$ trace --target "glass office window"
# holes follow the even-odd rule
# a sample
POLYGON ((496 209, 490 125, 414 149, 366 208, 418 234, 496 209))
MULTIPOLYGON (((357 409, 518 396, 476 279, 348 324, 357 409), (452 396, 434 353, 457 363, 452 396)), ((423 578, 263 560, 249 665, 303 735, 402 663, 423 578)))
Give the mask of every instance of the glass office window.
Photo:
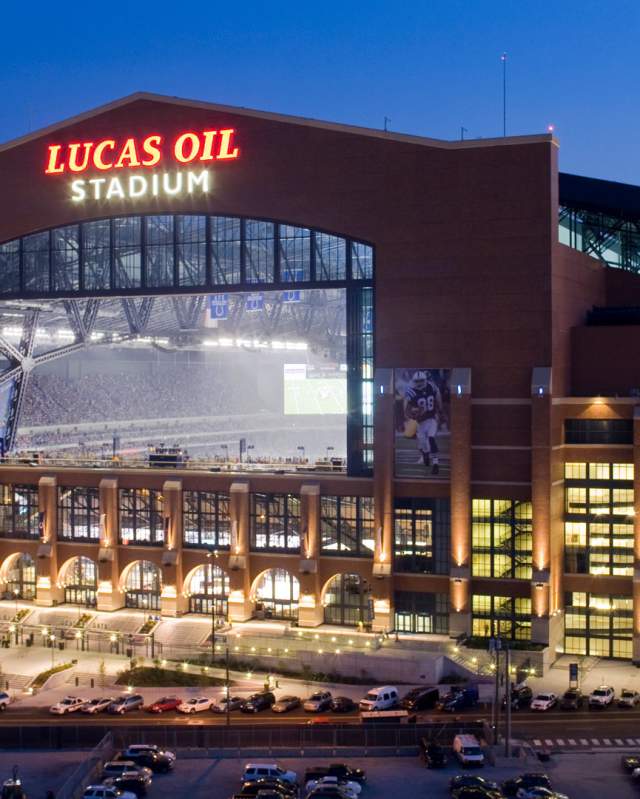
POLYGON ((472 575, 480 577, 532 579, 532 507, 531 502, 507 499, 472 499, 472 575))

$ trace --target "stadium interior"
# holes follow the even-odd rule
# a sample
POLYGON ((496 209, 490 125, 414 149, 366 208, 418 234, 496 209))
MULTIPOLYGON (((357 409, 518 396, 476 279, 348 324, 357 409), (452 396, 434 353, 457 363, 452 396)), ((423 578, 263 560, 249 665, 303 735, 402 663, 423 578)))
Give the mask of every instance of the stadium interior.
MULTIPOLYGON (((247 465, 313 462, 346 457, 346 366, 345 291, 341 289, 313 289, 297 291, 59 301, 7 302, 0 305, 0 327, 3 339, 18 346, 26 314, 37 314, 32 363, 23 392, 15 446, 17 454, 36 451, 48 458, 131 462, 144 461, 151 451, 178 450, 185 462, 241 461, 247 465), (73 328, 76 320, 91 315, 91 325, 84 342, 79 342, 73 328)), ((8 404, 12 385, 8 379, 3 387, 2 405, 8 404)), ((8 373, 10 361, 0 362, 0 372, 8 373)))

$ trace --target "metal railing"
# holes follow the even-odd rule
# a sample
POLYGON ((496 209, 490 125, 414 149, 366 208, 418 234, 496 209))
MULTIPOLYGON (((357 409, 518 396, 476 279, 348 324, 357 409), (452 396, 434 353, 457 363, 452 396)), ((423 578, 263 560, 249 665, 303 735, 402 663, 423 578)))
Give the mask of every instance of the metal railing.
POLYGON ((57 794, 57 799, 80 799, 83 795, 86 786, 97 779, 104 763, 110 760, 115 751, 112 734, 108 731, 100 741, 67 779, 57 794))

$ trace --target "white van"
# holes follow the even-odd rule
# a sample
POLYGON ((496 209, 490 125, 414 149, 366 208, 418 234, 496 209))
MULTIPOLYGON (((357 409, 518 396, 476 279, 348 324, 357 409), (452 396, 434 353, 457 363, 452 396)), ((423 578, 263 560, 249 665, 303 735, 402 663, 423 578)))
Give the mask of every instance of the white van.
POLYGON ((367 694, 359 703, 359 709, 366 712, 390 710, 398 706, 399 697, 397 688, 392 686, 383 686, 371 690, 367 694))
POLYGON ((478 740, 474 735, 466 734, 461 735, 456 735, 453 742, 453 751, 458 760, 462 765, 475 766, 484 766, 484 756, 478 740))

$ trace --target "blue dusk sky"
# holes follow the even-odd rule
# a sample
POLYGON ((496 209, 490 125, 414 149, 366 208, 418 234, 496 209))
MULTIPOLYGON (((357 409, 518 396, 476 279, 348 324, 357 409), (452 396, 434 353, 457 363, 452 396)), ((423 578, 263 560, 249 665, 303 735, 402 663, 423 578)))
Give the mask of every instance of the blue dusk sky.
POLYGON ((0 142, 13 138, 139 90, 372 127, 383 128, 385 115, 391 130, 446 139, 459 138, 463 126, 468 138, 502 135, 502 51, 507 53, 507 134, 542 133, 553 123, 561 146, 560 166, 563 171, 640 184, 640 160, 637 143, 640 11, 638 0, 559 0, 555 3, 526 0, 424 0, 420 2, 242 2, 191 1, 174 3, 20 2, 9 0, 3 7, 3 34, 0 52, 0 142))

